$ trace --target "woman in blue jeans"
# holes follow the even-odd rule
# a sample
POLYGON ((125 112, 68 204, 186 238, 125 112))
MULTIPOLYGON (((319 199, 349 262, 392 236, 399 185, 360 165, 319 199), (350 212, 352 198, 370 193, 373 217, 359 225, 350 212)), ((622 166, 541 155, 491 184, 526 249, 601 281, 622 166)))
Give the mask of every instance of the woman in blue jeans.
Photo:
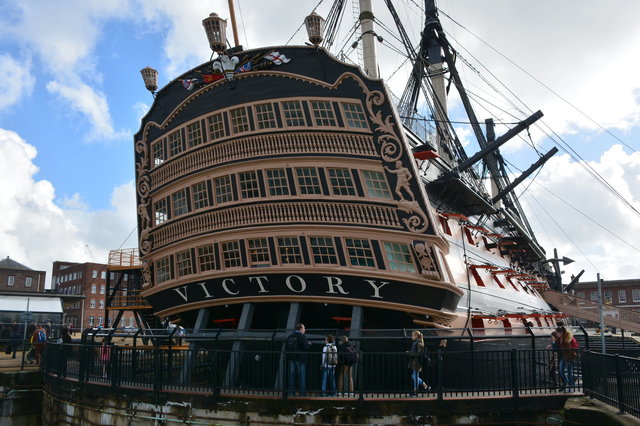
POLYGON ((422 369, 422 363, 425 353, 425 347, 422 332, 415 330, 412 333, 412 345, 409 354, 410 358, 409 365, 410 372, 413 384, 413 391, 412 395, 417 395, 418 389, 427 390, 428 388, 427 384, 420 378, 420 373, 422 369))
POLYGON ((579 346, 571 331, 566 329, 565 327, 557 327, 556 332, 560 334, 558 338, 559 344, 560 359, 559 366, 559 374, 566 392, 572 392, 574 385, 574 376, 573 372, 574 368, 574 362, 577 357, 577 353, 579 346))

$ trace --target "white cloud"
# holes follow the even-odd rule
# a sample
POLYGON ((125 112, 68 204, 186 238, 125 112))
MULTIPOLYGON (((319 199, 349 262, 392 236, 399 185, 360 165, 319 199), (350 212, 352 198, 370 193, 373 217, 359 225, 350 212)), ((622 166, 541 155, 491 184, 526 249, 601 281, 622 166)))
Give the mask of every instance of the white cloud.
MULTIPOLYGON (((0 257, 8 256, 34 269, 48 271, 48 281, 53 260, 106 262, 108 250, 118 248, 135 225, 135 193, 132 181, 116 187, 112 193, 110 210, 90 211, 77 194, 63 201, 62 206, 55 204, 55 189, 49 181, 35 179, 38 169, 34 162, 37 150, 13 132, 0 129, 0 194, 0 209, 3 219, 0 223, 0 257)), ((137 243, 133 235, 124 247, 136 247, 137 243)))
POLYGON ((5 109, 19 102, 25 96, 29 96, 32 92, 35 82, 35 78, 30 71, 30 61, 19 61, 6 54, 0 55, 0 110, 5 109))
POLYGON ((46 86, 48 91, 58 95, 69 103, 74 110, 85 115, 92 125, 93 131, 88 136, 89 140, 98 138, 111 139, 125 138, 129 136, 130 132, 126 131, 116 131, 113 126, 108 104, 105 95, 97 92, 92 88, 81 82, 76 82, 74 86, 62 84, 56 81, 50 81, 46 86))
POLYGON ((89 133, 89 139, 114 139, 121 138, 129 133, 114 130, 106 96, 96 86, 101 84, 103 76, 96 68, 96 61, 93 56, 95 48, 103 33, 103 27, 108 20, 122 18, 130 14, 128 2, 121 0, 102 2, 80 2, 67 0, 59 2, 37 2, 31 1, 17 2, 9 6, 11 10, 0 20, 5 36, 11 36, 36 55, 40 63, 41 71, 53 77, 54 81, 47 86, 51 92, 58 95, 76 111, 86 116, 92 129, 89 133))
MULTIPOLYGON (((525 207, 530 213, 529 218, 534 226, 538 240, 546 247, 549 258, 553 255, 553 248, 557 246, 560 257, 567 256, 577 262, 564 268, 570 273, 575 274, 584 268, 586 272, 582 280, 595 280, 597 271, 606 279, 637 278, 640 274, 640 254, 636 240, 640 232, 640 216, 619 202, 607 191, 590 177, 581 166, 570 160, 567 154, 551 158, 525 196, 525 207)), ((620 146, 614 146, 602 155, 598 161, 590 162, 591 167, 628 200, 640 212, 640 153, 627 154, 620 146)))

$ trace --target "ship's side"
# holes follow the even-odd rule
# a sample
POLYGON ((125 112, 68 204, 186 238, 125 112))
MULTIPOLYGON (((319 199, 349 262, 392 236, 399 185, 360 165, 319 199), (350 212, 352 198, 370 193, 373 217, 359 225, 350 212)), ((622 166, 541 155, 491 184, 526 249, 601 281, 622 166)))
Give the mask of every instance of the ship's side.
POLYGON ((451 253, 448 237, 442 233, 441 217, 432 211, 414 157, 383 82, 365 77, 359 69, 339 61, 316 47, 282 47, 225 54, 181 76, 160 90, 135 139, 136 178, 140 247, 144 279, 144 294, 159 316, 179 316, 192 325, 207 312, 205 325, 231 326, 241 320, 243 328, 266 329, 290 327, 292 323, 304 320, 309 328, 401 328, 414 326, 416 321, 442 327, 453 324, 462 291, 445 258, 451 253))

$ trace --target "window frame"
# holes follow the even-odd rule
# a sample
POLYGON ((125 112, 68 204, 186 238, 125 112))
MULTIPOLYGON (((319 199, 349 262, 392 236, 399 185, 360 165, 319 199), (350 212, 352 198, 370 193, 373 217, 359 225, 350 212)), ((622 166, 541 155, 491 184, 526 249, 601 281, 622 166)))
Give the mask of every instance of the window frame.
POLYGON ((248 238, 247 241, 247 258, 249 262, 249 266, 253 268, 263 267, 267 267, 271 266, 271 256, 269 246, 268 239, 264 237, 248 238), (258 241, 261 242, 259 246, 253 244, 258 241))
POLYGON ((341 111, 343 115, 343 120, 346 128, 357 130, 369 130, 369 126, 364 110, 359 102, 352 102, 342 101, 340 103, 341 107, 341 111), (358 110, 348 110, 347 107, 354 107, 358 110))
POLYGON ((200 120, 198 120, 193 122, 186 125, 185 130, 187 138, 186 144, 188 150, 202 144, 204 141, 204 137, 200 120))
POLYGON ((373 247, 370 240, 365 238, 344 237, 343 240, 345 250, 348 264, 350 267, 363 268, 377 268, 377 264, 374 252, 373 251, 373 247), (368 247, 358 246, 352 243, 357 242, 366 242, 368 247), (370 264, 361 264, 359 259, 366 259, 371 261, 370 264), (352 263, 355 258, 358 263, 352 263), (369 257, 365 254, 369 251, 369 257), (364 251, 365 255, 359 253, 364 251))
POLYGON ((328 182, 333 196, 342 196, 353 197, 357 195, 353 176, 349 168, 339 167, 332 167, 327 169, 328 182), (334 176, 333 174, 338 172, 345 172, 347 175, 339 176, 334 176), (346 185, 347 181, 350 185, 346 185))
POLYGON ((206 120, 208 135, 209 139, 212 141, 226 137, 226 129, 224 117, 225 112, 220 112, 207 116, 207 122, 206 120))
POLYGON ((338 127, 338 122, 333 105, 333 101, 329 100, 321 100, 311 100, 309 101, 312 118, 313 122, 316 127, 331 127, 335 128, 338 127))
POLYGON ((310 255, 312 262, 316 265, 332 265, 339 266, 339 261, 334 239, 329 236, 314 236, 308 236, 309 241, 310 255))
POLYGON ((175 261, 176 273, 178 278, 186 276, 193 274, 193 264, 191 256, 191 250, 187 249, 176 253, 175 257, 175 261))
POLYGON ((209 190, 208 185, 206 181, 202 181, 191 185, 191 189, 192 205, 194 210, 198 210, 210 207, 209 190), (202 189, 198 188, 199 185, 202 185, 202 189))
POLYGON ((189 213, 186 188, 177 191, 171 194, 172 213, 172 217, 175 218, 189 213))
POLYGON ((323 195, 322 187, 317 167, 295 167, 295 176, 297 188, 300 195, 309 195, 307 196, 323 195), (304 171, 311 171, 311 174, 305 174, 304 171), (309 192, 309 188, 313 188, 314 192, 309 192), (301 172, 303 173, 301 176, 301 172))
POLYGON ((242 267, 242 259, 239 240, 235 239, 236 240, 228 240, 220 242, 220 248, 222 256, 221 261, 224 269, 230 269, 242 267))
POLYGON ((215 204, 222 204, 234 201, 233 200, 233 189, 231 181, 231 175, 227 174, 213 178, 214 194, 215 204))
POLYGON ((364 184, 364 188, 367 192, 368 197, 389 200, 393 200, 393 196, 390 189, 385 173, 381 171, 362 169, 360 173, 362 181, 364 184))
POLYGON ((302 251, 299 236, 277 236, 276 240, 278 263, 283 266, 294 265, 304 265, 304 259, 302 255, 302 251), (284 239, 293 244, 283 244, 284 239), (293 253, 286 253, 290 248, 293 253), (292 259, 295 261, 291 262, 287 259, 292 259))
POLYGON ((265 171, 268 194, 271 197, 288 196, 292 195, 290 190, 288 174, 286 168, 282 167, 280 168, 274 168, 266 169, 265 171), (282 175, 277 176, 271 175, 276 172, 282 175), (274 193, 274 192, 282 191, 282 193, 274 193), (278 184, 277 186, 274 184, 278 184))
POLYGON ((215 270, 217 269, 217 265, 215 253, 215 246, 212 244, 205 244, 196 248, 198 267, 199 272, 203 272, 215 270), (203 265, 207 266, 207 268, 203 268, 203 265), (205 253, 205 247, 208 250, 205 253))
POLYGON ((165 255, 165 257, 155 260, 154 263, 155 283, 160 284, 171 280, 171 275, 169 257, 165 255))
POLYGON ((178 129, 168 135, 167 138, 169 154, 169 158, 175 157, 181 154, 184 150, 184 144, 182 138, 182 134, 181 129, 178 129))
POLYGON ((257 172, 254 170, 248 170, 248 171, 237 172, 239 190, 241 199, 251 199, 260 197, 260 185, 257 172), (248 176, 250 178, 245 178, 248 176))
POLYGON ((244 133, 251 131, 251 126, 250 126, 248 106, 243 106, 236 108, 229 110, 229 114, 232 134, 236 135, 244 133))
POLYGON ((169 212, 166 197, 154 202, 154 226, 161 225, 169 220, 169 212))
POLYGON ((263 103, 260 103, 253 106, 255 122, 258 130, 263 130, 278 129, 278 122, 276 118, 275 110, 272 102, 267 102, 263 103), (267 126, 263 125, 266 123, 270 124, 267 126), (267 109, 263 111, 262 108, 267 109))
POLYGON ((302 127, 307 127, 306 117, 304 112, 303 101, 293 99, 289 100, 280 101, 280 111, 282 119, 283 126, 287 128, 302 127), (289 104, 297 103, 297 108, 289 108, 289 104))
POLYGON ((395 241, 383 241, 383 248, 385 256, 385 260, 389 270, 397 272, 402 272, 417 273, 418 269, 414 261, 412 253, 409 244, 395 241), (403 260, 398 258, 398 254, 407 257, 403 260), (400 248, 400 250, 395 250, 396 248, 400 248), (388 248, 394 249, 392 251, 388 248), (392 246, 394 247, 387 247, 392 246))

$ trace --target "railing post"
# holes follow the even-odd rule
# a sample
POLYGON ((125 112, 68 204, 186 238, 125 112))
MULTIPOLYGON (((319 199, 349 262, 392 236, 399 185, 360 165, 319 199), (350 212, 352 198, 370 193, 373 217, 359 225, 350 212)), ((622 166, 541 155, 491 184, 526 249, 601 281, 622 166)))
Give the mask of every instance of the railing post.
POLYGON ((583 325, 580 325, 579 327, 583 334, 585 339, 585 350, 589 351, 590 350, 589 345, 589 337, 587 332, 583 325))
POLYGON ((624 403, 625 405, 624 396, 622 378, 621 363, 622 357, 618 354, 615 355, 616 379, 617 393, 619 413, 624 413, 624 403))
POLYGON ((109 369, 111 376, 111 386, 115 388, 118 386, 119 378, 119 350, 118 346, 114 345, 111 349, 111 356, 109 361, 110 365, 110 369, 109 369))
POLYGON ((444 372, 443 359, 443 352, 441 348, 438 348, 437 353, 437 398, 438 402, 443 402, 443 390, 444 386, 443 381, 444 377, 443 370, 444 372))
POLYGON ((154 366, 154 386, 153 384, 154 400, 157 404, 159 400, 159 394, 161 390, 161 379, 162 375, 161 356, 160 349, 156 347, 151 350, 153 350, 154 366))
POLYGON ((517 349, 512 349, 510 353, 511 368, 512 384, 512 391, 514 400, 517 400, 519 397, 519 392, 518 369, 518 353, 517 349))
POLYGON ((282 360, 282 364, 280 370, 282 372, 281 376, 282 380, 281 379, 282 387, 282 397, 283 401, 286 401, 288 396, 289 377, 288 364, 288 355, 287 351, 282 350, 280 359, 282 360))
MULTIPOLYGON (((364 373, 363 374, 364 369, 363 365, 364 365, 366 358, 365 354, 361 349, 359 352, 359 362, 353 365, 357 370, 357 380, 359 391, 359 395, 358 399, 361 404, 364 401, 365 385, 363 377, 364 373)), ((354 385, 354 392, 355 390, 355 383, 354 385)))

